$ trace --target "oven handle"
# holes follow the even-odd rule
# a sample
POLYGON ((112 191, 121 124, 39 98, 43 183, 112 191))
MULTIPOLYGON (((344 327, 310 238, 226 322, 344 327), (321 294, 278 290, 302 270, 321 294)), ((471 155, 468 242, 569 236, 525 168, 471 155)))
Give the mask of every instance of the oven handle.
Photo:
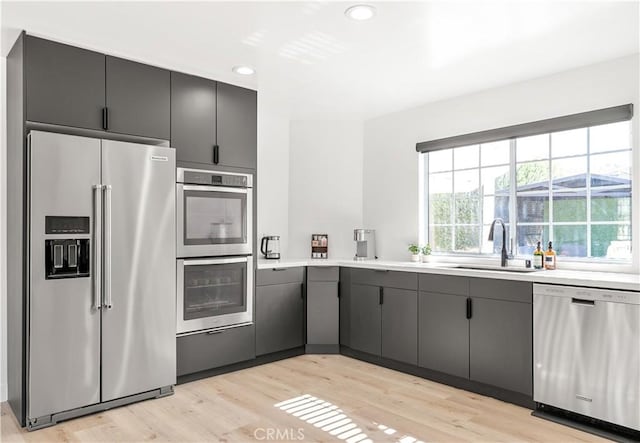
POLYGON ((211 259, 198 259, 184 260, 184 266, 197 265, 211 265, 220 264, 243 263, 248 263, 251 257, 240 257, 238 258, 211 259))
POLYGON ((201 185, 189 185, 179 184, 177 185, 186 191, 212 192, 226 192, 243 194, 247 194, 250 188, 230 187, 219 186, 201 185))

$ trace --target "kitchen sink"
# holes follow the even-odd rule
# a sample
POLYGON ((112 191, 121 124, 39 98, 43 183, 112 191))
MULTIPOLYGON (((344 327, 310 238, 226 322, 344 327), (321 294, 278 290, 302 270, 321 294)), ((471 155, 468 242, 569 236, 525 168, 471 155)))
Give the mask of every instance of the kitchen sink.
POLYGON ((498 265, 485 265, 463 264, 455 264, 440 264, 436 266, 447 268, 467 269, 474 270, 480 270, 501 271, 523 273, 530 273, 539 271, 538 269, 521 267, 502 267, 498 265))

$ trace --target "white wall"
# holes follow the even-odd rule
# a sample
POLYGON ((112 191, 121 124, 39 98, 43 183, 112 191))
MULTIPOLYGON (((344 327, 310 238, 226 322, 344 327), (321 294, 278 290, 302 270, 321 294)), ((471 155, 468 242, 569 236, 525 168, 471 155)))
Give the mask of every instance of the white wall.
MULTIPOLYGON (((278 103, 278 98, 268 91, 261 89, 258 95, 258 143, 257 204, 257 223, 258 247, 261 238, 266 235, 281 235, 281 252, 286 255, 288 242, 289 196, 289 151, 290 139, 289 116, 285 106, 278 103)), ((256 256, 261 257, 260 253, 256 250, 256 256)))
MULTIPOLYGON (((418 155, 415 150, 416 143, 451 136, 629 103, 635 103, 634 132, 634 171, 640 171, 638 116, 639 108, 639 57, 636 55, 561 73, 430 104, 366 121, 364 125, 364 201, 363 220, 367 227, 377 229, 378 255, 384 259, 407 260, 406 244, 419 240, 418 155)), ((638 205, 635 205, 633 217, 634 223, 634 249, 639 251, 640 238, 638 205)), ((636 173, 633 194, 638 195, 640 176, 636 173)))
POLYGON ((361 121, 291 121, 289 204, 289 257, 310 257, 311 234, 327 233, 329 237, 329 258, 351 258, 354 254, 353 229, 362 226, 362 163, 363 129, 361 121))

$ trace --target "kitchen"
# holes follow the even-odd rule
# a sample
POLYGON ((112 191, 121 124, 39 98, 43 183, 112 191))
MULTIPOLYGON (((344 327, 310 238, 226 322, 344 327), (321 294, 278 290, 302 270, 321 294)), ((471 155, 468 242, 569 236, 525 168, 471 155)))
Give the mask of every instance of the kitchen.
MULTIPOLYGON (((537 318, 533 281, 541 290, 575 286, 619 291, 568 296, 587 306, 600 306, 604 296, 623 294, 632 300, 640 289, 637 256, 613 255, 613 240, 637 251, 638 207, 627 203, 638 185, 625 170, 638 171, 638 119, 631 105, 638 104, 638 3, 506 4, 465 4, 466 14, 447 2, 376 3, 371 20, 357 21, 346 15, 347 3, 302 3, 110 4, 3 4, 3 58, 21 37, 25 42, 26 119, 12 107, 24 86, 5 85, 8 138, 17 119, 31 134, 31 175, 42 178, 42 196, 56 184, 70 187, 73 180, 46 179, 47 164, 72 164, 78 154, 51 155, 51 146, 70 149, 62 136, 97 142, 96 175, 88 183, 87 208, 42 216, 70 216, 73 235, 56 233, 55 218, 30 236, 32 248, 51 247, 54 273, 56 251, 80 251, 92 232, 104 240, 91 245, 103 249, 139 242, 142 251, 160 250, 157 237, 129 234, 128 224, 149 223, 122 207, 138 208, 145 197, 117 194, 118 179, 144 189, 132 162, 113 159, 126 142, 153 146, 154 166, 177 166, 169 194, 175 192, 175 242, 162 242, 173 263, 161 287, 164 300, 177 300, 179 316, 157 324, 175 353, 176 366, 152 385, 110 396, 103 378, 98 400, 29 415, 29 419, 75 410, 54 426, 31 432, 50 440, 58 429, 116 423, 122 440, 145 440, 140 414, 152 414, 161 440, 268 440, 268 429, 280 430, 279 440, 333 441, 338 438, 287 413, 286 401, 311 401, 342 409, 371 441, 421 440, 527 440, 564 441, 596 437, 528 415, 538 402, 571 410, 571 406, 538 399, 532 334, 537 318), (557 270, 533 273, 455 268, 460 264, 499 266, 501 241, 488 242, 488 226, 498 213, 521 215, 541 201, 538 175, 525 182, 515 181, 519 166, 548 162, 550 171, 567 171, 563 178, 595 173, 614 154, 631 159, 620 169, 597 172, 610 182, 562 188, 551 176, 540 211, 553 202, 553 210, 525 224, 558 251, 557 270), (87 87, 55 75, 46 57, 57 52, 67 61, 78 53, 96 63, 100 92, 77 94, 88 101, 97 98, 96 113, 50 105, 68 100, 67 88, 87 87), (479 219, 445 222, 438 220, 428 198, 440 184, 453 187, 437 193, 469 205, 479 182, 488 190, 505 172, 513 182, 504 207, 503 187, 484 192, 479 219), (239 303, 223 316, 188 318, 176 292, 211 285, 226 285, 239 303), (533 132, 514 133, 508 147, 475 138, 475 164, 459 139, 427 154, 415 152, 420 145, 538 122, 550 134, 542 146, 533 132), (415 380, 421 392, 455 399, 444 404, 412 403, 396 415, 380 403, 412 400, 405 391, 415 380), (355 262, 354 228, 375 229, 375 259, 355 262), (554 153, 554 138, 565 132, 586 139, 584 152, 571 143, 571 163, 554 153), (260 260, 260 238, 279 234, 280 261, 260 260), (409 263, 408 243, 433 246, 433 263, 409 263), (197 411, 172 434, 163 424, 172 409, 197 411), (615 199, 617 219, 601 219, 595 191, 615 199), (499 331, 513 332, 514 343, 503 343, 487 325, 503 323, 505 318, 522 320, 499 331), (605 128, 628 145, 596 148, 598 128, 605 128), (107 402, 157 390, 148 396, 161 398, 118 408, 107 402), (326 235, 327 259, 311 259, 313 235, 326 235), (561 196, 576 213, 584 203, 587 220, 562 220, 561 196), (523 159, 518 136, 537 142, 526 153, 548 150, 546 156, 523 159), (499 346, 512 371, 505 371, 494 351, 474 359, 474 352, 499 346), (233 214, 199 220, 199 213, 222 207, 233 214), (512 414, 523 416, 524 435, 506 425, 512 414), (595 232, 610 232, 613 225, 617 237, 601 247, 595 232), (180 23, 186 36, 178 39, 162 30, 180 23), (269 411, 250 407, 252 394, 269 404, 269 411), (459 401, 467 406, 450 415, 439 410, 459 401), (244 63, 256 70, 245 77, 231 70, 244 63), (451 321, 437 313, 449 308, 463 314, 451 321), (549 128, 568 117, 572 123, 559 132, 549 128), (90 404, 95 414, 69 421, 90 404), (140 16, 156 26, 137 28, 140 16), (284 431, 301 427, 305 438, 284 431), (345 373, 362 374, 352 385, 345 373), (461 387, 468 397, 444 390, 461 387), (459 435, 452 428, 457 419, 463 422, 459 435), (477 396, 486 401, 468 410, 477 396), (212 263, 233 257, 241 262, 212 263), (429 177, 454 177, 431 183, 429 177), (504 154, 484 157, 485 150, 504 154), (450 167, 445 152, 454 153, 450 167)), ((637 360, 626 360, 627 398, 612 386, 604 412, 586 399, 578 413, 637 430, 637 360)), ((120 255, 96 254, 94 278, 39 279, 47 283, 82 281, 89 295, 127 292, 116 287, 131 278, 126 259, 137 250, 124 248, 120 255)), ((10 377, 24 350, 3 300, 2 402, 24 388, 10 377)), ((21 202, 11 192, 22 168, 14 168, 15 144, 6 142, 7 222, 10 228, 21 202)), ((517 224, 507 247, 514 267, 524 268, 531 255, 531 240, 517 224)), ((99 296, 91 312, 103 319, 93 340, 106 340, 105 323, 123 304, 99 296)), ((145 309, 159 309, 151 300, 127 325, 138 326, 142 350, 155 332, 144 329, 145 309)), ((631 330, 620 329, 627 340, 612 339, 623 350, 637 338, 638 324, 631 309, 631 330)), ((132 366, 113 369, 97 354, 96 372, 131 374, 132 366)), ((14 285, 16 263, 6 256, 4 276, 14 285)), ((3 437, 16 410, 3 403, 3 437)), ((19 246, 23 236, 10 233, 3 251, 19 246)), ((10 83, 14 63, 8 56, 5 77, 10 83)), ((142 359, 140 365, 165 369, 165 365, 142 359)), ((44 252, 35 248, 32 257, 44 259, 44 252)), ((9 305, 14 292, 2 289, 9 305)))

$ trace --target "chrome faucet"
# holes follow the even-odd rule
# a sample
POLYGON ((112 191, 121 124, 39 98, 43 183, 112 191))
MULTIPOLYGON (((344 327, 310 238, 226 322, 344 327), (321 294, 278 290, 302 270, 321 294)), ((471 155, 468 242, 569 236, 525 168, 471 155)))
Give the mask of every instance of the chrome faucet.
POLYGON ((508 260, 513 256, 510 254, 508 254, 506 246, 506 237, 507 229, 504 222, 501 218, 497 218, 493 220, 491 225, 488 240, 490 241, 494 241, 494 232, 495 224, 498 223, 502 226, 503 231, 502 232, 502 240, 501 261, 501 267, 508 267, 508 260))

